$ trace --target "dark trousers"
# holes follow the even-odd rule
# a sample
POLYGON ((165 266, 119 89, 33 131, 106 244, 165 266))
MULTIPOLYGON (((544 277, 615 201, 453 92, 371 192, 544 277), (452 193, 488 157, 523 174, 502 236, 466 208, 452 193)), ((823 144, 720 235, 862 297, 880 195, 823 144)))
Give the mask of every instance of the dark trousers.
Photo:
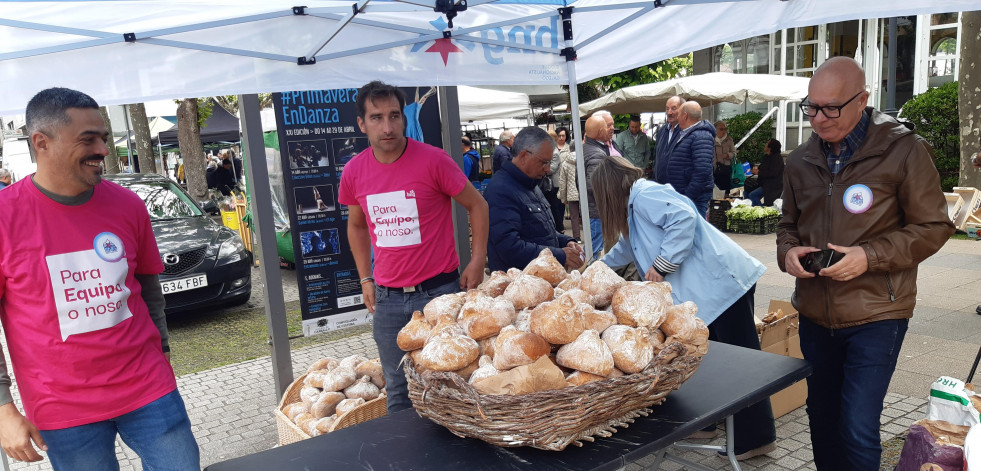
MULTIPOLYGON (((714 321, 709 326, 709 339, 723 343, 752 349, 760 350, 759 338, 755 328, 754 307, 755 283, 747 292, 728 308, 714 321)), ((774 419, 769 399, 765 399, 738 412, 733 416, 734 422, 735 454, 741 454, 775 441, 776 437, 774 419)))
POLYGON ((545 193, 546 199, 549 203, 554 222, 555 228, 556 231, 561 232, 564 230, 564 222, 565 206, 558 197, 559 188, 553 188, 553 189, 545 193))
POLYGON ((830 330, 820 326, 801 316, 799 331, 803 356, 813 366, 813 374, 806 379, 808 392, 807 405, 815 464, 818 470, 879 470, 881 456, 880 419, 884 400, 908 326, 908 319, 877 321, 849 328, 830 330))
POLYGON ((582 222, 580 206, 580 201, 569 201, 568 204, 570 215, 572 237, 577 240, 581 240, 582 222))

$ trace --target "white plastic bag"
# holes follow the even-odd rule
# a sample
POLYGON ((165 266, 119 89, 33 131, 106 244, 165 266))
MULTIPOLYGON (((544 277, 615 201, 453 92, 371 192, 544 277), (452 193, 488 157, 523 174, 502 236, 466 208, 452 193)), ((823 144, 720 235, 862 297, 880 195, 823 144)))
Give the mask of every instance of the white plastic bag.
POLYGON ((942 420, 957 425, 963 425, 973 427, 981 423, 979 412, 974 406, 970 398, 973 393, 965 388, 965 383, 954 378, 944 376, 935 381, 931 386, 930 395, 928 402, 927 419, 932 420, 942 420))

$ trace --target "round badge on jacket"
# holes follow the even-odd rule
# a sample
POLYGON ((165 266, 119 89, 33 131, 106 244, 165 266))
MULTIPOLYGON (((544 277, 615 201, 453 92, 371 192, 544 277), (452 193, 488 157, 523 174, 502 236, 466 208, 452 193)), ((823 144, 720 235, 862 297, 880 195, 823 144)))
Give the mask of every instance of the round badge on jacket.
POLYGON ((843 198, 843 202, 845 209, 854 214, 858 214, 863 213, 871 207, 873 200, 873 194, 870 188, 862 184, 855 184, 848 187, 845 192, 843 198))
POLYGON ((111 263, 120 260, 125 254, 124 246, 120 238, 111 232, 104 232, 97 235, 93 242, 93 247, 96 254, 102 259, 111 263))

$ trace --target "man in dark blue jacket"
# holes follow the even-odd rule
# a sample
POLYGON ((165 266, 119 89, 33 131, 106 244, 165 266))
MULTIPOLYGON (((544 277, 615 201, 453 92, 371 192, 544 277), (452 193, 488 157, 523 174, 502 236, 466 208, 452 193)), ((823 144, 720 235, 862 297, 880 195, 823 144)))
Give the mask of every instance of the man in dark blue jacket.
POLYGON ((692 200, 701 215, 706 216, 714 187, 713 171, 715 126, 707 120, 701 120, 701 107, 697 102, 689 101, 682 105, 678 119, 680 131, 676 131, 679 135, 671 140, 663 155, 656 163, 656 182, 664 184, 669 184, 678 192, 692 200))
POLYGON ((667 151, 671 143, 676 140, 680 133, 680 129, 678 126, 678 117, 681 107, 685 102, 684 98, 677 96, 673 96, 667 100, 665 107, 666 123, 657 130, 655 138, 656 145, 652 165, 652 175, 651 179, 656 179, 657 162, 665 160, 667 151))
POLYGON ((488 243, 488 262, 490 270, 506 270, 513 267, 522 269, 546 248, 568 269, 580 268, 586 258, 583 249, 570 237, 556 231, 550 208, 544 195, 538 187, 541 179, 547 176, 552 158, 555 143, 545 131, 537 127, 528 127, 519 132, 514 138, 512 149, 514 156, 511 161, 504 162, 499 172, 495 173, 484 193, 484 197, 490 208, 490 231, 488 243))
POLYGON ((512 150, 513 146, 514 134, 509 131, 503 131, 500 135, 499 144, 495 149, 492 155, 492 164, 493 172, 496 173, 500 170, 504 162, 512 160, 514 153, 512 150))

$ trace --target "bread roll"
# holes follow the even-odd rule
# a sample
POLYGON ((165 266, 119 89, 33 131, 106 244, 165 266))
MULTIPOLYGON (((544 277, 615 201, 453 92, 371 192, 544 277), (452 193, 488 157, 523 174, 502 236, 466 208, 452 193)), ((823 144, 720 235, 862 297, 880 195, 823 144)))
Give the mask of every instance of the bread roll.
POLYGON ((468 378, 468 383, 472 384, 477 380, 496 375, 500 372, 493 365, 493 361, 491 357, 484 355, 479 358, 478 362, 479 366, 468 378))
POLYGON ((604 308, 609 305, 616 290, 626 282, 603 262, 597 261, 590 265, 583 273, 580 288, 592 296, 592 304, 598 308, 604 308))
POLYGON ((574 289, 580 289, 580 287, 582 276, 580 272, 576 270, 572 270, 574 271, 569 272, 564 280, 559 283, 556 287, 565 291, 568 291, 574 289))
POLYGON ((370 376, 365 375, 359 379, 353 384, 344 389, 344 396, 350 399, 357 398, 361 398, 367 401, 375 399, 379 396, 380 392, 379 388, 372 383, 370 376))
POLYGON ((310 413, 316 418, 323 418, 334 414, 337 405, 346 398, 345 394, 340 392, 323 392, 311 406, 310 409, 310 413))
POLYGON ((587 303, 591 304, 591 296, 583 290, 576 288, 571 289, 567 290, 558 295, 555 295, 555 299, 558 300, 564 297, 571 298, 576 304, 583 303, 587 303))
POLYGON ((479 285, 477 289, 492 297, 498 297, 503 293, 511 281, 507 273, 500 271, 493 271, 490 275, 484 282, 479 285))
POLYGON ((479 353, 480 357, 487 356, 493 359, 494 353, 494 343, 498 336, 493 336, 478 341, 479 349, 480 347, 479 353))
POLYGON ((322 388, 323 386, 323 380, 328 370, 318 370, 316 371, 308 372, 304 380, 304 385, 309 387, 322 388))
POLYGON ((314 387, 310 386, 306 386, 300 389, 300 398, 302 402, 306 405, 308 409, 317 399, 321 393, 321 389, 314 387))
POLYGON ((298 427, 304 430, 308 423, 317 419, 309 413, 304 413, 297 416, 294 421, 298 427))
POLYGON ((540 252, 538 256, 527 265, 524 271, 525 274, 536 276, 545 280, 555 287, 566 278, 566 273, 565 269, 562 265, 555 257, 549 248, 545 248, 540 252))
POLYGON ((373 384, 379 388, 383 388, 385 384, 383 369, 379 359, 373 359, 359 364, 355 369, 356 376, 361 377, 366 375, 370 377, 373 384))
POLYGON ((338 367, 328 372, 325 376, 323 382, 323 391, 340 391, 354 383, 358 379, 353 369, 347 366, 338 366, 338 367))
POLYGON ((477 359, 479 354, 479 346, 477 341, 465 335, 458 335, 454 336, 440 336, 431 338, 419 355, 420 364, 426 368, 436 371, 455 371, 465 367, 477 359))
POLYGON ((574 341, 559 348, 556 357, 557 363, 566 367, 605 377, 609 376, 614 368, 614 362, 611 350, 602 340, 597 332, 592 330, 586 330, 574 341))
POLYGON ((322 370, 329 370, 335 368, 340 363, 337 359, 330 357, 324 357, 310 365, 307 370, 308 373, 313 371, 322 370))
POLYGON ((439 338, 459 336, 464 336, 466 335, 461 325, 454 321, 447 320, 443 320, 433 328, 431 333, 426 341, 427 344, 435 338, 439 338))
POLYGON ((674 338, 684 343, 689 343, 694 337, 697 327, 696 321, 697 307, 692 301, 688 301, 682 304, 669 307, 666 311, 665 321, 659 326, 666 336, 674 338))
POLYGON ((474 290, 476 294, 471 297, 468 293, 468 299, 462 308, 459 321, 467 335, 475 340, 479 340, 497 335, 503 327, 512 323, 516 316, 514 307, 508 299, 491 297, 480 291, 474 290))
POLYGON ((551 284, 543 279, 532 275, 522 274, 515 279, 507 288, 502 296, 511 302, 516 311, 530 307, 534 307, 543 302, 552 299, 553 293, 553 288, 551 284))
POLYGON ((533 333, 519 331, 513 326, 506 326, 499 334, 494 346, 495 354, 493 361, 494 368, 500 371, 507 370, 519 366, 533 363, 541 357, 549 354, 551 347, 545 339, 533 333))
POLYGON ((452 293, 439 296, 427 303, 423 310, 426 322, 431 326, 435 326, 442 319, 449 319, 455 321, 458 319, 459 313, 464 303, 465 293, 452 293))
POLYGON ((602 339, 610 348, 616 368, 627 374, 637 373, 645 369, 654 357, 654 347, 651 334, 646 327, 640 327, 634 328, 623 325, 615 325, 608 328, 602 335, 602 339))
POLYGON ((530 321, 532 309, 524 309, 517 313, 516 318, 513 324, 515 327, 517 329, 524 332, 530 332, 530 321))
POLYGON ((594 330, 601 334, 609 327, 616 324, 617 320, 615 315, 610 311, 595 309, 591 304, 585 303, 579 303, 578 308, 583 314, 585 325, 585 329, 589 329, 594 330))
POLYGON ((652 338, 656 340, 655 345, 664 343, 666 337, 662 330, 661 329, 657 329, 652 331, 652 338))
POLYGON ((296 417, 301 414, 310 412, 309 406, 301 401, 289 404, 285 406, 283 412, 291 421, 295 421, 296 417))
POLYGON ((356 367, 358 365, 363 362, 368 361, 368 358, 364 357, 365 356, 355 354, 350 356, 346 357, 339 362, 339 367, 348 367, 353 371, 356 367))
POLYGON ((433 328, 430 324, 426 322, 424 315, 420 311, 415 311, 412 316, 411 320, 399 331, 396 341, 397 345, 404 351, 409 351, 421 348, 423 347, 427 338, 431 335, 433 328))
POLYGON ((507 276, 511 282, 515 281, 518 277, 522 275, 523 273, 522 271, 516 268, 512 267, 507 270, 506 274, 507 276))
POLYGON ((536 334, 553 344, 564 345, 576 340, 585 328, 584 316, 577 303, 570 297, 564 297, 556 301, 542 303, 532 311, 530 321, 531 332, 536 334))
POLYGON ((325 417, 317 421, 316 422, 316 429, 322 434, 330 432, 331 427, 336 423, 337 417, 336 415, 333 416, 325 417))
POLYGON ((663 299, 664 306, 669 306, 674 304, 672 293, 672 287, 670 283, 666 281, 660 282, 647 282, 643 282, 650 288, 660 293, 663 299))
POLYGON ((666 307, 672 306, 670 302, 665 303, 662 291, 657 287, 644 283, 626 283, 617 290, 612 299, 612 310, 617 319, 618 323, 632 327, 644 326, 656 330, 664 320, 666 307))
POLYGON ((361 398, 350 398, 342 400, 337 406, 336 409, 336 414, 338 418, 362 405, 367 401, 361 398))
POLYGON ((570 385, 577 386, 585 384, 592 382, 599 381, 607 379, 606 377, 600 376, 585 372, 581 371, 575 371, 566 377, 566 378, 570 385))

